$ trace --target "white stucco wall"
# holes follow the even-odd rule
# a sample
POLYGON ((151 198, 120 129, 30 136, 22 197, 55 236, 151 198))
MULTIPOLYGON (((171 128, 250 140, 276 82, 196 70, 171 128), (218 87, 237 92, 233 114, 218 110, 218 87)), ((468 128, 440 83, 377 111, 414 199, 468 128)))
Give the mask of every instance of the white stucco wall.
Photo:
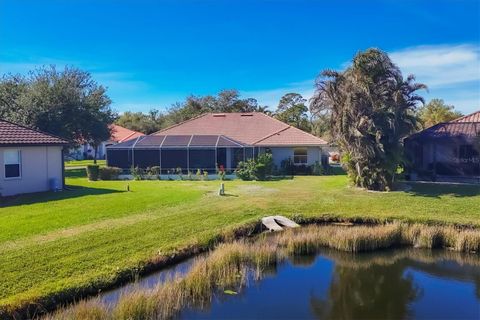
MULTIPOLYGON (((289 158, 293 161, 294 151, 294 147, 269 147, 272 153, 274 164, 278 167, 280 167, 282 161, 289 158)), ((307 165, 312 165, 317 161, 321 162, 321 157, 322 149, 319 147, 307 147, 307 165)), ((262 148, 261 152, 264 152, 265 148, 262 148)))
MULTIPOLYGON (((85 156, 85 152, 87 157, 94 157, 95 153, 94 149, 90 144, 86 143, 86 144, 81 145, 76 148, 71 148, 68 153, 69 156, 77 160, 84 160, 85 156)), ((97 152, 97 159, 105 159, 106 157, 106 146, 109 145, 113 145, 117 143, 113 141, 106 141, 101 143, 98 147, 97 152)))
POLYGON ((62 188, 62 163, 63 159, 61 146, 36 146, 34 147, 0 147, 0 193, 4 196, 17 195, 15 194, 38 192, 50 190, 49 180, 53 178, 57 180, 58 186, 62 188), (21 178, 5 179, 4 150, 20 150, 21 154, 21 178))

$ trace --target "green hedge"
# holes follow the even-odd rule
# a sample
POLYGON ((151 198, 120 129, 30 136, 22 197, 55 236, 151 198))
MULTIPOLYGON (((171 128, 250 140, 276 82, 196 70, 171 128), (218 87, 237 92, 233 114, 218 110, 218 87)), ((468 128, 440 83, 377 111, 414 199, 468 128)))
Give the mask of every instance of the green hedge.
POLYGON ((93 164, 95 165, 87 165, 86 168, 87 176, 90 181, 97 181, 99 177, 99 165, 93 164))
POLYGON ((101 180, 117 180, 119 176, 122 172, 122 170, 121 168, 113 167, 101 167, 99 171, 99 175, 101 180))

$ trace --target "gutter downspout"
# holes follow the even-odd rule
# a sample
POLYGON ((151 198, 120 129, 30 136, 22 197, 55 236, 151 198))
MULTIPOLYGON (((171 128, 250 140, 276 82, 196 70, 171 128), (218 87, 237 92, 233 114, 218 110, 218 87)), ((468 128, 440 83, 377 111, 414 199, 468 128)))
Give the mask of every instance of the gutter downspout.
POLYGON ((65 190, 66 186, 65 179, 65 161, 64 157, 65 147, 62 147, 61 150, 60 154, 61 154, 62 172, 62 190, 65 190))

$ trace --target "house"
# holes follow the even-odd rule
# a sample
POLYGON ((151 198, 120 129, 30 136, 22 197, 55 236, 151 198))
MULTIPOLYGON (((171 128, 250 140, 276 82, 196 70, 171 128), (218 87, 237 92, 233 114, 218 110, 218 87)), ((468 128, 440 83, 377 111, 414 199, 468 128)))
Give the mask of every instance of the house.
POLYGON ((327 154, 322 152, 322 148, 327 146, 327 142, 310 134, 282 122, 262 113, 253 112, 251 113, 208 113, 157 132, 151 135, 139 137, 107 148, 107 165, 127 169, 133 166, 143 168, 157 166, 161 168, 162 174, 179 167, 185 172, 201 169, 211 171, 215 171, 216 166, 225 168, 228 172, 234 170, 240 161, 252 158, 263 152, 272 152, 274 164, 280 168, 283 160, 291 160, 295 166, 300 167, 310 166, 317 162, 326 161, 327 154))
MULTIPOLYGON (((101 143, 97 148, 97 159, 105 159, 106 153, 106 147, 112 145, 133 139, 137 138, 144 135, 143 133, 128 129, 118 125, 113 124, 109 126, 111 131, 111 136, 108 140, 101 143)), ((95 155, 95 148, 89 144, 85 143, 79 147, 70 151, 69 156, 77 160, 89 159, 93 159, 95 155)))
POLYGON ((9 196, 24 193, 28 193, 45 191, 53 189, 61 189, 64 184, 64 172, 63 149, 68 142, 60 138, 12 123, 4 120, 0 120, 0 196, 9 196))
POLYGON ((480 183, 480 111, 471 114, 446 123, 440 123, 424 130, 409 137, 405 141, 406 154, 411 163, 409 171, 409 175, 412 180, 456 181, 475 182, 480 183))

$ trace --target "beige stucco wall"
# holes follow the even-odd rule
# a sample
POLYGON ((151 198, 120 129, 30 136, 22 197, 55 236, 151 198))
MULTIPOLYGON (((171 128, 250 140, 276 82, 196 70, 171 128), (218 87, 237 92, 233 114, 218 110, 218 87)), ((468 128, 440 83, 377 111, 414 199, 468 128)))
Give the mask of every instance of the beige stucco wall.
POLYGON ((55 178, 60 188, 62 187, 62 163, 63 159, 61 146, 36 146, 34 147, 0 147, 0 192, 3 196, 7 196, 26 193, 46 191, 50 189, 49 180, 55 178), (21 150, 21 178, 5 179, 4 155, 4 151, 10 149, 21 150))

